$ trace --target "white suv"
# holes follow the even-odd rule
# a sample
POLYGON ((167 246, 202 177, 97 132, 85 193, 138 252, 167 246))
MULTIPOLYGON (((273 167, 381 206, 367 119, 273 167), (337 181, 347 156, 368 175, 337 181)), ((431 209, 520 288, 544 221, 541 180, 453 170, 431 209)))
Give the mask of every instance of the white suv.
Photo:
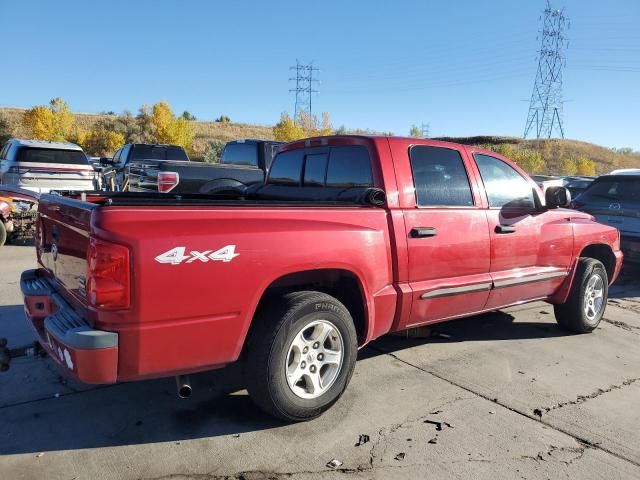
POLYGON ((40 193, 44 193, 53 190, 93 190, 95 172, 82 149, 77 144, 31 140, 9 139, 0 151, 0 183, 23 188, 40 193))

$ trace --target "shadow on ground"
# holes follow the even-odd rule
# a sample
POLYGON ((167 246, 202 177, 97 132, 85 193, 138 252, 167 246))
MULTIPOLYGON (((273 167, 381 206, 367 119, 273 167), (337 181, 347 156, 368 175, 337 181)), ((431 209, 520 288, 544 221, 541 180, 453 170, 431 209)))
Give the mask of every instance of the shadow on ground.
MULTIPOLYGON (((185 440, 239 434, 279 427, 281 423, 264 414, 255 407, 244 390, 243 372, 241 365, 233 365, 224 369, 191 376, 195 394, 186 400, 177 399, 174 379, 162 379, 99 387, 86 391, 68 393, 57 398, 29 401, 0 409, 4 420, 0 424, 0 455, 165 442, 179 442, 185 440)), ((472 340, 504 340, 553 337, 567 335, 553 323, 515 322, 512 314, 496 312, 490 314, 440 324, 436 330, 446 333, 450 338, 432 337, 424 339, 412 339, 390 336, 378 340, 360 352, 359 360, 415 346, 438 342, 462 342, 472 340)), ((31 362, 52 362, 48 359, 30 359, 31 362)))

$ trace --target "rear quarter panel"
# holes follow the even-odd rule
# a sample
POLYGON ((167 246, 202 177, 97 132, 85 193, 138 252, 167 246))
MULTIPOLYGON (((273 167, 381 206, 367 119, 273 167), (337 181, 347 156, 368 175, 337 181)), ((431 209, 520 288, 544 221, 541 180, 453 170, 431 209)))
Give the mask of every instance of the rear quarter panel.
POLYGON ((91 230, 99 237, 129 246, 132 251, 132 273, 133 305, 130 311, 93 313, 96 327, 119 332, 119 379, 124 380, 179 371, 205 369, 226 364, 237 359, 259 300, 270 283, 287 273, 326 268, 346 269, 354 273, 361 282, 369 318, 382 318, 391 323, 395 309, 395 295, 392 285, 392 264, 386 211, 382 209, 329 207, 271 207, 264 208, 249 207, 217 208, 154 207, 146 208, 103 208, 96 212, 91 230), (185 247, 187 256, 192 252, 212 252, 229 245, 234 245, 237 256, 230 261, 184 261, 176 265, 159 263, 155 257, 177 247, 185 247))

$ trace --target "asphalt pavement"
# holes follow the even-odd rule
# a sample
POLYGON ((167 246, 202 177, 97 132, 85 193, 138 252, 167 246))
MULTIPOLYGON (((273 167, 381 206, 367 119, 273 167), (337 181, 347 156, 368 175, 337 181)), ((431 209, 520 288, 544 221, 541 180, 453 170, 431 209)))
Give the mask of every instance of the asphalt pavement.
MULTIPOLYGON (((605 318, 594 334, 571 335, 557 328, 550 305, 538 302, 476 317, 439 324, 428 338, 383 337, 362 350, 351 385, 340 401, 321 418, 306 423, 287 425, 269 418, 254 406, 243 389, 241 371, 237 366, 193 376, 194 395, 185 401, 177 398, 173 378, 107 386, 85 386, 68 379, 49 358, 16 358, 8 372, 0 373, 0 479, 96 480, 119 479, 213 480, 375 478, 571 479, 640 479, 640 269, 625 268, 623 277, 611 290, 605 318)), ((34 341, 23 315, 19 285, 20 271, 36 266, 33 246, 5 246, 0 249, 0 334, 14 347, 34 341)))

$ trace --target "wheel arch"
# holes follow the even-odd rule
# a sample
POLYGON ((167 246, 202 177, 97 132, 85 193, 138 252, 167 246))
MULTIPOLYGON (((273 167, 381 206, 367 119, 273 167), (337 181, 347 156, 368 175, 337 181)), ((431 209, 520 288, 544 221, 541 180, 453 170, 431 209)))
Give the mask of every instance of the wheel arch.
POLYGON ((567 301, 574 281, 579 259, 583 257, 592 258, 602 262, 607 273, 609 285, 611 284, 614 278, 616 267, 616 258, 610 245, 601 243, 594 243, 583 246, 574 260, 568 275, 565 281, 555 294, 548 299, 548 302, 556 305, 563 304, 567 301))
POLYGON ((358 337, 358 341, 360 345, 364 344, 370 331, 371 305, 363 282, 359 275, 350 270, 342 268, 324 268, 298 271, 285 274, 273 280, 262 292, 252 319, 263 309, 269 300, 276 296, 295 291, 310 290, 320 291, 332 296, 343 303, 352 316, 358 337))
POLYGON ((598 243, 594 243, 586 246, 580 251, 579 257, 586 257, 595 259, 604 264, 610 284, 614 277, 616 266, 616 258, 610 245, 598 243))

